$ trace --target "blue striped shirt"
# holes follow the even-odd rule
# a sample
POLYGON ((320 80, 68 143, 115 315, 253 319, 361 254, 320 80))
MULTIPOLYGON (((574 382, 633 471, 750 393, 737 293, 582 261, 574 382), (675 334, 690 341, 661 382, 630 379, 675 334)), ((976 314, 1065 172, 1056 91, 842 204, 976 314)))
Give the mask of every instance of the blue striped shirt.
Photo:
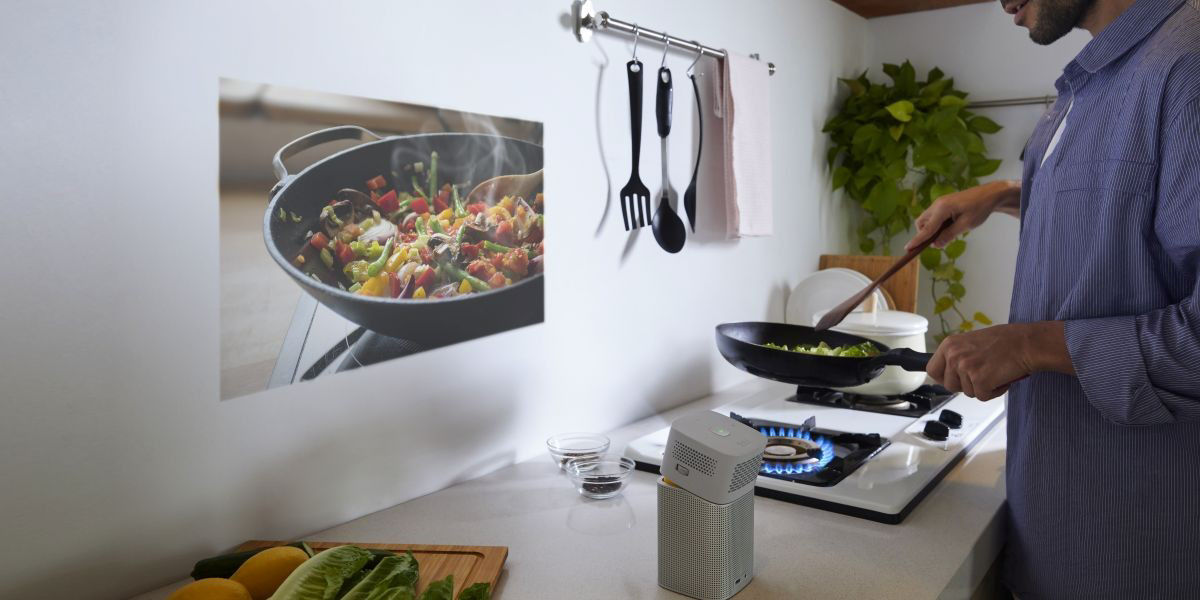
POLYGON ((1068 349, 1078 377, 1040 372, 1010 389, 1007 470, 1009 519, 1006 581, 1023 600, 1079 598, 1200 598, 1200 0, 1138 0, 1082 50, 1057 81, 1058 101, 1041 120, 1027 146, 1022 187, 1020 247, 1010 317, 1013 322, 1064 320, 1068 349), (1071 118, 1056 151, 1041 164, 1050 139, 1071 102, 1071 118))

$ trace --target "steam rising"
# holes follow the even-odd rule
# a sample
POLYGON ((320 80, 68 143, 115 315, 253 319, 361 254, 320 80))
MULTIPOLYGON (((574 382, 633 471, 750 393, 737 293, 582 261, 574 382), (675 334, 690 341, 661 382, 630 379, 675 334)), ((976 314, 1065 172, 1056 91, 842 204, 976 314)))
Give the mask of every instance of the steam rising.
MULTIPOLYGON (((390 168, 398 189, 409 190, 414 163, 424 163, 424 169, 429 170, 431 153, 436 150, 438 154, 438 188, 445 183, 455 184, 464 197, 480 182, 499 175, 526 174, 542 168, 542 155, 540 151, 532 152, 523 144, 514 144, 512 139, 502 134, 494 118, 468 113, 454 113, 460 121, 454 131, 479 135, 434 134, 430 135, 421 134, 393 145, 390 168)), ((519 130, 513 131, 513 127, 506 127, 507 133, 527 139, 540 146, 541 136, 540 125, 514 121, 519 130)), ((444 131, 452 128, 445 118, 439 118, 435 124, 444 131)), ((423 185, 426 177, 422 172, 417 180, 423 185)))

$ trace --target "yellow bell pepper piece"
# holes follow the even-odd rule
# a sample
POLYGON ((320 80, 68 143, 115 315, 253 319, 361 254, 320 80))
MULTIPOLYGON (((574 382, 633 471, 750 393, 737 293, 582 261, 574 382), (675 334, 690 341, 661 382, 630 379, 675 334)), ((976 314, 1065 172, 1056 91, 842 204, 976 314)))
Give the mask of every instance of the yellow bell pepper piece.
POLYGON ((385 270, 389 272, 396 272, 404 263, 407 259, 408 253, 408 246, 403 246, 391 255, 385 265, 385 270))
POLYGON ((422 299, 426 297, 426 293, 424 287, 420 287, 413 293, 412 297, 415 299, 422 299))
POLYGON ((445 221, 453 218, 453 210, 448 208, 437 215, 439 219, 445 221))
POLYGON ((361 295, 381 297, 389 294, 390 290, 389 277, 385 274, 381 274, 367 280, 358 291, 357 293, 361 295))
POLYGON ((513 211, 515 203, 512 196, 506 196, 501 199, 498 205, 499 206, 505 209, 506 212, 510 213, 513 211))
POLYGON ((463 279, 458 290, 459 294, 464 294, 468 293, 473 289, 469 282, 465 279, 463 279))

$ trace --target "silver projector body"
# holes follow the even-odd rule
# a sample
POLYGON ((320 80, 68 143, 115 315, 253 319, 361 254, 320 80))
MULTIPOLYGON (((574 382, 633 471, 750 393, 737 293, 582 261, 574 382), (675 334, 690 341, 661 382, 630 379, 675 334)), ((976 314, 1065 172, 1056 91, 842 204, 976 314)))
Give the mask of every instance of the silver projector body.
POLYGON ((705 411, 680 418, 673 423, 669 435, 658 484, 659 586, 699 600, 726 600, 744 588, 753 576, 754 486, 767 440, 760 432, 720 414, 705 411))

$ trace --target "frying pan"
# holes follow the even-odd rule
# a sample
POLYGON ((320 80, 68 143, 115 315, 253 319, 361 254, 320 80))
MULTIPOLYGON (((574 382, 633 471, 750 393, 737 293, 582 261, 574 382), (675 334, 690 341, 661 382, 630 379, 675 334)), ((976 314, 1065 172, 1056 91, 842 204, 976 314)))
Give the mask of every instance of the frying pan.
POLYGON ((754 322, 741 322, 717 325, 716 338, 719 351, 725 359, 738 368, 757 376, 782 382, 817 387, 848 387, 863 384, 880 375, 885 366, 894 365, 909 371, 924 371, 932 355, 905 348, 891 349, 875 341, 870 342, 883 351, 880 355, 872 357, 841 357, 806 354, 768 348, 761 344, 770 343, 792 346, 798 344, 815 345, 823 341, 831 346, 856 345, 870 340, 854 335, 831 331, 818 332, 812 327, 775 323, 754 322))
POLYGON ((303 249, 308 231, 321 231, 319 213, 339 189, 350 187, 362 190, 366 181, 380 174, 402 190, 408 190, 409 175, 398 170, 401 165, 430 160, 432 151, 439 152, 438 182, 479 182, 497 175, 529 173, 544 167, 541 145, 491 134, 447 133, 383 137, 361 127, 347 125, 312 132, 285 145, 274 155, 273 166, 277 179, 264 218, 264 237, 268 253, 289 276, 315 299, 347 319, 377 333, 428 344, 447 343, 471 339, 542 321, 544 312, 544 279, 541 273, 500 289, 445 298, 411 299, 378 298, 353 294, 311 278, 290 262, 303 249), (362 140, 366 143, 329 155, 295 174, 289 173, 283 161, 299 152, 336 140, 362 140), (280 209, 301 216, 299 224, 278 218, 280 209))

